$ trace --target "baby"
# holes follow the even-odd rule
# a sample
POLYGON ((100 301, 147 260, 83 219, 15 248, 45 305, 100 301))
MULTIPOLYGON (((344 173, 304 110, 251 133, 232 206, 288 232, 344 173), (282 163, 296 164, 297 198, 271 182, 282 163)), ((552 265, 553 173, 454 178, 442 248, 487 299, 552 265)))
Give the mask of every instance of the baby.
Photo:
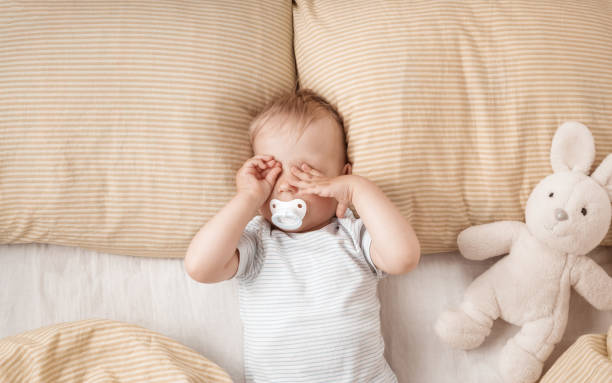
POLYGON ((241 318, 244 326, 244 350, 246 382, 397 382, 396 377, 384 358, 384 342, 380 331, 379 304, 376 289, 378 281, 386 275, 407 273, 417 265, 420 257, 420 245, 410 224, 376 185, 364 177, 351 174, 352 167, 348 160, 343 122, 335 108, 310 90, 300 90, 286 95, 269 104, 252 122, 249 130, 254 156, 245 162, 236 175, 237 193, 217 214, 202 227, 190 243, 184 262, 187 273, 197 282, 210 283, 234 278, 238 280, 241 318), (348 207, 352 204, 361 217, 357 220, 348 207))

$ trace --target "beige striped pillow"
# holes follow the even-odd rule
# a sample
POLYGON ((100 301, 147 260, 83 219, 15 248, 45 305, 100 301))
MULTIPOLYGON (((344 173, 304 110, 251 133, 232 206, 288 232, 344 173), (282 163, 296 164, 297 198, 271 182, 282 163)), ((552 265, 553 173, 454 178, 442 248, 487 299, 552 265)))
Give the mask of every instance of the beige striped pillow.
MULTIPOLYGON (((538 181, 552 172, 549 159, 550 142, 557 127, 566 120, 577 120, 590 127, 595 138, 597 152, 594 167, 612 150, 612 8, 602 1, 536 1, 493 2, 484 0, 444 1, 297 0, 294 9, 294 44, 300 85, 316 90, 338 106, 346 121, 350 157, 355 173, 368 177, 377 183, 415 227, 425 253, 455 250, 457 233, 471 225, 500 220, 522 220, 527 196, 538 181)), ((612 244, 610 234, 603 243, 612 244)))
POLYGON ((612 326, 606 334, 589 334, 579 337, 576 342, 565 351, 555 362, 542 378, 539 383, 556 383, 560 382, 577 383, 608 383, 612 382, 612 326))
POLYGON ((13 383, 109 381, 132 382, 173 382, 184 381, 209 383, 232 382, 231 378, 222 368, 196 352, 174 340, 150 330, 131 324, 104 319, 89 319, 80 321, 61 323, 23 333, 0 340, 0 381, 13 383))
POLYGON ((296 82, 292 43, 291 2, 278 0, 256 1, 175 1, 4 1, 0 3, 0 244, 38 242, 77 246, 119 254, 181 258, 195 232, 229 200, 235 191, 235 172, 252 153, 246 132, 251 113, 279 94, 293 88, 296 82))

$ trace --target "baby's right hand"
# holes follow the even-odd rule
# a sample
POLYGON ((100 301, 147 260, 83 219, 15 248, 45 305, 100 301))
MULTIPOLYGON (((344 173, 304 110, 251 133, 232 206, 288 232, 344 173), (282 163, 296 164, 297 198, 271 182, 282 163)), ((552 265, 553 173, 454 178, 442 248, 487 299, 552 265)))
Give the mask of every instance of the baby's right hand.
POLYGON ((267 199, 271 192, 278 176, 282 169, 281 163, 273 159, 273 155, 257 155, 247 160, 239 170, 236 175, 237 193, 243 193, 250 194, 256 197, 262 203, 267 199))

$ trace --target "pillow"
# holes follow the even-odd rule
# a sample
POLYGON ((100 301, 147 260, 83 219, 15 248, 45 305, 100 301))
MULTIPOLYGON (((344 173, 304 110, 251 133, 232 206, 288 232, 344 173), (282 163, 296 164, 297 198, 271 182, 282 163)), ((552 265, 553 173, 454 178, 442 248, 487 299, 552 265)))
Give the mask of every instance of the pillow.
POLYGON ((102 381, 125 382, 167 382, 192 381, 213 383, 232 382, 231 378, 222 368, 196 352, 174 340, 150 330, 131 324, 105 319, 88 319, 79 321, 60 323, 5 338, 0 340, 0 374, 4 381, 17 382, 67 382, 102 381))
POLYGON ((608 383, 612 381, 612 327, 610 327, 607 334, 587 334, 579 337, 574 344, 569 347, 555 362, 538 383, 553 383, 560 382, 583 383, 608 383))
POLYGON ((167 257, 183 257, 194 234, 235 194, 235 173, 252 154, 246 129, 254 111, 281 93, 294 88, 296 81, 292 42, 291 4, 285 1, 134 1, 0 1, 0 212, 0 244, 39 242, 75 246, 124 255, 167 257))
MULTIPOLYGON (((349 157, 355 173, 367 177, 377 184, 411 222, 420 240, 423 254, 456 250, 456 237, 461 230, 472 225, 502 220, 523 220, 524 208, 530 192, 540 179, 552 172, 549 156, 552 137, 558 126, 568 120, 580 121, 591 129, 597 146, 596 167, 612 149, 612 8, 601 2, 546 2, 431 1, 296 0, 294 8, 294 47, 300 85, 314 90, 336 105, 345 119, 349 157)), ((610 233, 602 244, 612 244, 610 233)))

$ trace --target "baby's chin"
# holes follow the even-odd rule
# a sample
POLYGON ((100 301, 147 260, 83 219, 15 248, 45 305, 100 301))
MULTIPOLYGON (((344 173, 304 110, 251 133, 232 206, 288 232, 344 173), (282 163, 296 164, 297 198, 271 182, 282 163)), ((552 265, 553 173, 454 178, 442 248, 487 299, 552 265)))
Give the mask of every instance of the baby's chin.
POLYGON ((307 222, 298 228, 297 229, 289 230, 282 229, 277 226, 272 222, 270 218, 266 217, 265 218, 270 224, 273 229, 280 230, 289 233, 299 233, 308 232, 320 229, 324 227, 331 222, 331 220, 336 216, 333 216, 323 221, 318 223, 311 223, 307 222))

